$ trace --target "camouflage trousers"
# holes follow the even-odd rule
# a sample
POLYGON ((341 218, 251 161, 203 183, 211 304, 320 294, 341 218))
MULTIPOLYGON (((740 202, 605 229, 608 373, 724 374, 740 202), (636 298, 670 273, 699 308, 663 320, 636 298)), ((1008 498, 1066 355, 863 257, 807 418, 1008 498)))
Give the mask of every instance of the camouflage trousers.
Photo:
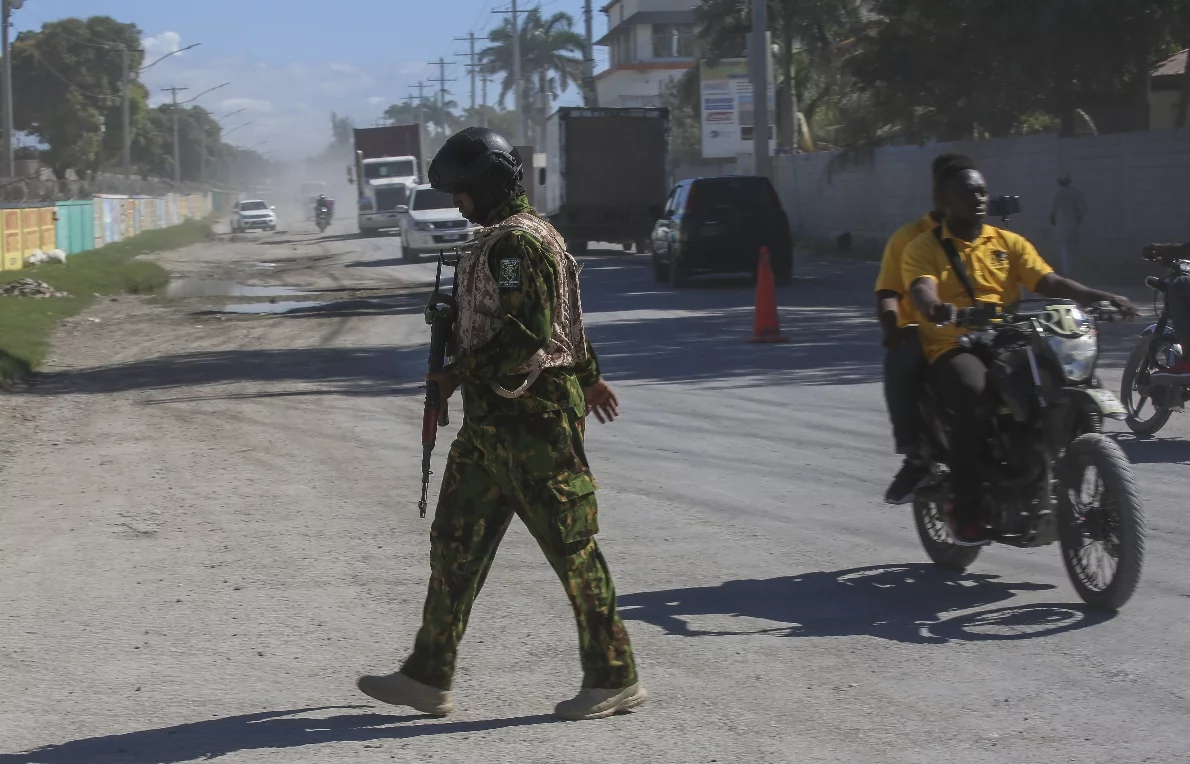
POLYGON ((584 688, 623 688, 638 681, 630 641, 617 611, 614 585, 606 563, 593 537, 598 529, 594 482, 583 449, 583 418, 573 409, 521 416, 466 419, 451 448, 431 531, 431 576, 421 624, 413 651, 400 670, 415 680, 442 689, 450 689, 458 651, 472 606, 487 577, 497 549, 515 512, 536 540, 567 591, 577 623, 584 688))

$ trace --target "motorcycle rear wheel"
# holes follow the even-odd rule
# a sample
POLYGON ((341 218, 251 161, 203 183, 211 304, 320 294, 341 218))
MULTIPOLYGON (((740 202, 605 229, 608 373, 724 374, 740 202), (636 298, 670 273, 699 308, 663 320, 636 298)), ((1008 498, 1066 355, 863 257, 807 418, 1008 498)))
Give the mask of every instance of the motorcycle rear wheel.
POLYGON ((1153 338, 1147 335, 1141 338, 1129 357, 1122 375, 1121 390, 1121 399, 1127 411, 1126 424, 1134 433, 1144 436, 1154 435, 1165 426, 1173 412, 1171 408, 1158 406, 1150 397, 1141 395, 1136 386, 1138 377, 1145 366, 1152 370, 1148 357, 1148 347, 1153 338), (1147 402, 1152 413, 1147 416, 1141 416, 1147 402))
POLYGON ((913 509, 915 524, 921 542, 927 554, 935 564, 947 570, 964 571, 975 561, 980 551, 980 547, 967 547, 954 544, 947 529, 942 509, 938 502, 918 496, 914 498, 913 509))
POLYGON ((1073 441, 1067 449, 1059 465, 1058 518, 1062 556, 1069 576, 1081 599, 1092 608, 1113 612, 1123 606, 1135 591, 1142 570, 1145 547, 1145 526, 1142 501, 1127 457, 1114 440, 1099 434, 1085 434, 1073 441))

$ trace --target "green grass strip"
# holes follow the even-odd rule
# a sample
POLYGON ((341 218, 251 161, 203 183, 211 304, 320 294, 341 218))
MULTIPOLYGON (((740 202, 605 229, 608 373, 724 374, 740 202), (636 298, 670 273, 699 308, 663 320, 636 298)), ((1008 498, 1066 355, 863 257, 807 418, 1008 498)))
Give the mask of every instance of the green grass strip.
POLYGON ((14 271, 0 271, 0 283, 27 278, 37 279, 71 296, 62 298, 34 298, 0 296, 0 383, 9 383, 20 380, 39 367, 49 349, 51 336, 60 321, 83 311, 99 297, 127 294, 150 294, 163 288, 170 278, 167 271, 154 263, 138 260, 138 256, 181 248, 206 240, 211 230, 210 222, 189 220, 175 226, 144 232, 120 242, 106 245, 98 249, 69 256, 67 264, 49 263, 14 271))

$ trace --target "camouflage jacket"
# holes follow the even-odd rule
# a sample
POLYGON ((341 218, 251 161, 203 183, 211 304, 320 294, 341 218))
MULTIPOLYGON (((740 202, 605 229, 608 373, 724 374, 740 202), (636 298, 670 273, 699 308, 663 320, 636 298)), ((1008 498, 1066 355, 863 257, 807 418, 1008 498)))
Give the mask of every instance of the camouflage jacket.
MULTIPOLYGON (((443 368, 451 380, 462 388, 464 415, 468 417, 533 414, 567 408, 586 410, 583 389, 601 379, 597 357, 588 342, 586 358, 574 366, 546 368, 522 396, 512 399, 502 397, 490 388, 493 381, 510 390, 519 387, 526 377, 512 374, 549 343, 554 324, 552 298, 556 293, 555 280, 560 277, 557 264, 544 254, 541 242, 530 233, 517 230, 507 234, 494 245, 488 255, 488 268, 501 281, 500 302, 503 323, 492 338, 457 361, 443 368), (518 273, 500 272, 502 262, 506 271, 509 260, 519 261, 518 273)), ((488 224, 494 225, 517 213, 535 213, 524 194, 519 194, 497 211, 488 224)))

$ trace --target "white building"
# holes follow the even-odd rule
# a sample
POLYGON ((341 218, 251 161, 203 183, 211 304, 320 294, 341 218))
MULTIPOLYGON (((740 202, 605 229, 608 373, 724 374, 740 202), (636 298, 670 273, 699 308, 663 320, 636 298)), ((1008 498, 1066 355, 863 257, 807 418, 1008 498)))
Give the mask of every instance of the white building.
POLYGON ((693 31, 694 10, 698 0, 613 0, 601 9, 607 18, 608 32, 594 44, 609 48, 609 68, 595 75, 598 106, 615 107, 637 107, 660 106, 663 88, 696 64, 693 31))

